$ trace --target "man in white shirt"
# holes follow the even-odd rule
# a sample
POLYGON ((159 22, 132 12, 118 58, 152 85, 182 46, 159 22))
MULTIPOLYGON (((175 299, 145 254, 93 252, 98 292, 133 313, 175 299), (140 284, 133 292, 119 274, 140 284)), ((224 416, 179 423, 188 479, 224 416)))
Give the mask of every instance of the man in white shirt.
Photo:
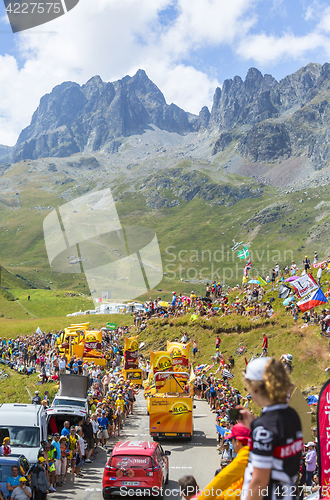
POLYGON ((60 372, 60 373, 65 374, 66 372, 66 362, 63 356, 62 359, 61 357, 58 363, 60 372))
POLYGON ((317 274, 317 283, 320 288, 321 285, 322 271, 322 267, 321 265, 318 269, 317 274))

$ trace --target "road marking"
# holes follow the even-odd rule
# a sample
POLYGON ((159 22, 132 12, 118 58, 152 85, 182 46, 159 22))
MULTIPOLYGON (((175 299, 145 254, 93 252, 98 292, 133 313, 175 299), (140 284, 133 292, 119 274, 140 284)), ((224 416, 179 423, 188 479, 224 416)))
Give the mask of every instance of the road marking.
POLYGON ((192 469, 192 467, 186 466, 185 466, 179 467, 181 466, 175 467, 173 466, 172 468, 172 466, 169 468, 174 469, 192 469))
POLYGON ((198 415, 193 415, 193 417, 205 417, 209 415, 207 414, 196 414, 198 415))

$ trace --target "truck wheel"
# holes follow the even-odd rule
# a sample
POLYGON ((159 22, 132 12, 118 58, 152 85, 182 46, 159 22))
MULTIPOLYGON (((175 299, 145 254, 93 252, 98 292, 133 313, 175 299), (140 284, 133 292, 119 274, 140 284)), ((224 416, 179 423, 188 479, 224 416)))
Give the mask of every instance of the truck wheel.
POLYGON ((102 496, 103 494, 103 499, 106 500, 110 500, 111 498, 111 494, 109 492, 105 492, 103 489, 102 496))
POLYGON ((159 441, 159 437, 157 436, 153 436, 153 441, 158 442, 159 441))

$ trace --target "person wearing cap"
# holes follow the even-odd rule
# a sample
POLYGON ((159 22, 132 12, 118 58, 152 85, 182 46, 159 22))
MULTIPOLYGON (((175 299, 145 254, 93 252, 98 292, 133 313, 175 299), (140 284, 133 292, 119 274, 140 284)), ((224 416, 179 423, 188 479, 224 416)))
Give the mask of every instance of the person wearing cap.
POLYGON ((11 496, 11 500, 27 500, 31 498, 32 498, 32 493, 31 489, 27 484, 27 479, 24 477, 20 477, 19 481, 19 485, 13 492, 11 496))
MULTIPOLYGON (((223 444, 223 448, 221 452, 220 460, 220 464, 221 468, 217 471, 217 473, 224 468, 231 462, 233 457, 232 455, 232 451, 230 448, 230 444, 228 440, 225 440, 223 444)), ((227 439, 228 434, 229 435, 228 432, 226 437, 225 435, 225 439, 227 439)))
POLYGON ((8 498, 11 498, 12 493, 19 485, 20 474, 19 473, 19 469, 18 465, 13 465, 11 471, 12 469, 12 475, 7 478, 7 482, 6 486, 8 493, 8 498))
POLYGON ((252 361, 247 365, 244 380, 246 389, 250 394, 253 400, 262 410, 261 416, 255 418, 249 410, 241 408, 242 423, 251 430, 252 445, 248 465, 245 471, 242 495, 242 499, 259 498, 261 490, 266 489, 268 498, 280 497, 287 498, 298 495, 298 491, 295 491, 295 480, 299 473, 300 459, 303 446, 303 437, 300 419, 296 411, 287 404, 288 395, 291 388, 291 381, 281 361, 268 357, 263 357, 252 361))
POLYGON ((5 437, 3 440, 2 446, 0 448, 0 456, 8 456, 11 454, 10 439, 9 437, 5 437))
POLYGON ((44 457, 38 457, 38 463, 33 467, 32 472, 32 477, 31 482, 34 495, 34 500, 46 500, 49 489, 49 485, 47 477, 46 468, 46 463, 44 457))
POLYGON ((109 436, 108 432, 109 422, 107 418, 106 417, 106 411, 102 409, 102 413, 101 416, 97 418, 98 425, 98 429, 97 438, 101 441, 101 445, 106 448, 106 446, 107 440, 109 436))
POLYGON ((244 474, 244 472, 248 463, 249 453, 249 448, 248 444, 250 436, 250 432, 241 422, 232 427, 230 435, 226 438, 231 441, 236 456, 226 467, 221 470, 199 495, 199 500, 209 500, 215 498, 218 500, 238 500, 242 489, 244 474), (222 492, 220 496, 215 493, 221 490, 222 492))
POLYGON ((37 389, 35 392, 35 397, 34 395, 31 401, 32 404, 39 404, 40 406, 41 402, 41 397, 39 396, 39 392, 37 389))
POLYGON ((76 429, 74 425, 73 424, 70 428, 70 433, 68 437, 67 436, 68 442, 68 448, 70 452, 68 456, 69 464, 71 461, 71 474, 70 481, 74 481, 74 474, 76 466, 76 461, 79 453, 80 456, 79 437, 76 433, 76 429))
POLYGON ((317 453, 316 455, 315 447, 315 443, 310 441, 311 442, 308 442, 306 446, 308 450, 308 451, 305 458, 306 468, 306 483, 307 487, 312 485, 313 474, 316 469, 317 453))
POLYGON ((53 439, 51 443, 51 444, 55 449, 55 467, 56 485, 58 486, 62 486, 61 477, 61 450, 59 441, 60 437, 60 433, 56 433, 53 435, 53 439))

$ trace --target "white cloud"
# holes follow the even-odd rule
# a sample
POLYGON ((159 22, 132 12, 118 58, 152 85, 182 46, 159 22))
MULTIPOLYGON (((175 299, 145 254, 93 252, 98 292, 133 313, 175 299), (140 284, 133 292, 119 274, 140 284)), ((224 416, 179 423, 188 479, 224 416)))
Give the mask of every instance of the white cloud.
POLYGON ((257 0, 177 0, 178 16, 169 26, 162 26, 158 19, 158 13, 171 4, 174 0, 94 0, 82 1, 69 13, 46 25, 15 35, 18 41, 20 64, 11 56, 0 57, 0 143, 13 144, 23 126, 27 126, 41 96, 63 81, 70 80, 83 84, 92 76, 98 74, 104 81, 111 81, 135 72, 139 68, 143 68, 164 93, 168 102, 174 102, 188 111, 197 113, 203 105, 210 104, 215 87, 220 84, 217 80, 196 69, 188 63, 183 64, 183 58, 188 58, 192 50, 210 45, 229 44, 248 33, 255 21, 253 13, 257 0), (145 43, 137 43, 142 38, 145 43))
POLYGON ((273 64, 285 59, 297 59, 303 57, 309 52, 321 48, 330 56, 330 41, 320 33, 314 32, 304 36, 295 36, 294 34, 288 33, 278 37, 273 35, 261 34, 247 37, 239 46, 237 50, 238 54, 245 59, 253 59, 258 65, 273 64))
MULTIPOLYGON (((240 41, 236 53, 245 59, 253 59, 256 63, 261 65, 278 63, 279 61, 302 58, 316 50, 322 52, 326 57, 330 57, 330 40, 327 35, 330 31, 330 7, 322 8, 322 16, 318 13, 321 20, 314 29, 305 35, 298 36, 291 32, 287 32, 280 35, 267 34, 265 32, 253 35, 249 35, 240 41)), ((313 2, 306 11, 305 19, 310 19, 316 16, 315 8, 320 5, 316 2, 313 2)))

